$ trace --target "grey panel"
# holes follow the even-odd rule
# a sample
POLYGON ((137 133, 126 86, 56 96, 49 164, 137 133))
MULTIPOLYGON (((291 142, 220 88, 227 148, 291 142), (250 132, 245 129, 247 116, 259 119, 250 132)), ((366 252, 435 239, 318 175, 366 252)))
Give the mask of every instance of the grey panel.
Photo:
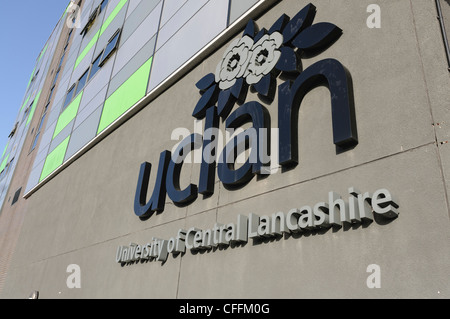
POLYGON ((230 16, 229 20, 230 19, 229 23, 231 24, 258 2, 260 0, 231 0, 230 16))
MULTIPOLYGON (((126 19, 134 12, 137 7, 143 0, 129 0, 129 4, 127 14, 126 19)), ((144 1, 147 2, 149 1, 144 1)))
POLYGON ((70 82, 69 84, 70 77, 65 78, 67 79, 62 79, 57 86, 56 91, 54 94, 53 104, 55 104, 55 101, 58 101, 58 103, 63 102, 63 100, 65 100, 67 92, 69 88, 70 82))
MULTIPOLYGON (((159 24, 160 12, 162 6, 163 1, 159 0, 146 0, 139 3, 133 12, 130 15, 130 8, 128 12, 129 15, 124 23, 121 41, 122 44, 125 43, 135 30, 140 26, 142 22, 148 18, 149 14, 153 13, 158 4, 160 5, 158 12, 159 12, 158 16, 153 17, 154 23, 159 24)), ((148 40, 154 34, 150 34, 148 40)))
POLYGON ((47 143, 47 145, 39 148, 39 153, 37 154, 33 164, 34 165, 33 167, 34 169, 36 165, 42 161, 46 159, 47 155, 48 155, 49 143, 47 143))
POLYGON ((80 34, 81 29, 74 29, 72 36, 72 43, 71 43, 69 51, 66 52, 66 56, 71 57, 74 55, 78 56, 78 53, 80 49, 81 44, 83 40, 83 38, 80 34))
MULTIPOLYGON (((82 21, 86 22, 90 15, 94 7, 95 8, 98 3, 96 5, 95 2, 99 2, 97 0, 95 1, 86 1, 82 7, 81 16, 82 21)), ((84 26, 82 23, 82 27, 84 26)))
POLYGON ((104 16, 108 17, 116 7, 118 5, 121 0, 109 0, 109 2, 105 12, 106 12, 106 15, 104 16))
POLYGON ((79 79, 90 66, 92 62, 94 50, 92 48, 86 55, 84 58, 75 69, 72 74, 69 85, 69 87, 77 82, 79 79))
POLYGON ((133 58, 129 59, 128 58, 129 62, 118 72, 116 76, 115 75, 110 82, 108 91, 107 98, 112 94, 131 76, 153 55, 154 51, 156 36, 149 41, 147 43, 133 58))
POLYGON ((164 0, 164 6, 162 15, 161 20, 161 26, 162 26, 167 23, 167 21, 189 0, 164 0))
POLYGON ((29 176, 25 192, 23 193, 27 193, 28 192, 39 183, 39 180, 42 173, 42 169, 43 169, 45 163, 45 159, 40 162, 36 164, 29 176))
POLYGON ((226 28, 228 12, 228 0, 210 0, 206 6, 205 6, 187 23, 161 48, 155 53, 149 88, 150 91, 163 81, 172 73, 205 46, 221 32, 226 28))
MULTIPOLYGON (((209 1, 207 0, 197 0, 195 1, 189 1, 175 13, 175 14, 161 29, 158 36, 157 50, 162 46, 185 24, 209 1)), ((200 28, 205 28, 205 24, 206 25, 210 26, 202 21, 197 21, 200 28)), ((214 0, 211 1, 214 2, 214 0)))
MULTIPOLYGON (((89 43, 100 29, 103 23, 103 21, 106 15, 106 11, 102 11, 96 18, 93 25, 91 27, 87 33, 82 40, 81 49, 80 53, 89 43)), ((88 20, 87 18, 86 21, 82 21, 81 25, 81 29, 79 31, 81 32, 88 20)))
POLYGON ((71 135, 72 129, 74 124, 74 120, 72 120, 53 140, 50 145, 49 152, 50 153, 58 146, 70 135, 71 135))
POLYGON ((128 62, 143 46, 148 44, 148 42, 157 32, 162 3, 160 3, 147 17, 140 25, 131 36, 126 40, 123 36, 121 40, 121 45, 117 53, 113 72, 113 76, 125 66, 128 62))
POLYGON ((111 37, 112 37, 117 30, 117 29, 122 28, 124 21, 127 9, 127 5, 124 5, 123 7, 111 23, 106 29, 100 37, 97 42, 94 52, 94 56, 97 57, 106 46, 111 37))
POLYGON ((113 66, 113 63, 106 63, 88 83, 84 90, 82 99, 79 110, 81 111, 91 100, 95 98, 104 87, 107 86, 110 79, 113 66))
POLYGON ((75 121, 74 130, 100 105, 103 105, 105 98, 108 86, 105 86, 91 101, 84 106, 82 110, 79 110, 78 114, 75 121))
POLYGON ((46 127, 46 131, 47 129, 47 127, 55 122, 59 117, 64 100, 59 100, 61 101, 57 103, 53 103, 53 105, 48 117, 46 127))
MULTIPOLYGON (((81 36, 78 37, 79 40, 76 43, 74 39, 70 48, 70 51, 66 52, 64 59, 65 59, 65 66, 63 69, 63 77, 68 75, 72 73, 75 63, 79 55, 81 40, 81 36)), ((74 32, 78 33, 78 29, 74 32)))
POLYGON ((68 160, 72 156, 96 136, 97 130, 101 115, 102 111, 102 106, 100 106, 76 129, 72 133, 64 161, 68 160))
POLYGON ((48 147, 52 140, 54 131, 56 126, 56 120, 55 122, 48 127, 48 128, 42 135, 39 148, 39 153, 41 153, 43 149, 47 149, 48 151, 48 147))

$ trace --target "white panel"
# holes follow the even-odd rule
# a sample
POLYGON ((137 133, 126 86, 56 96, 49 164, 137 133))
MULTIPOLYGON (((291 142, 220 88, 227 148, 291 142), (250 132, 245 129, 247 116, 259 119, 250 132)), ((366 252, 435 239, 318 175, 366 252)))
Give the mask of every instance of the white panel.
POLYGON ((122 44, 117 53, 117 55, 112 76, 113 76, 124 67, 137 52, 155 35, 158 29, 159 19, 161 11, 162 5, 162 1, 149 15, 136 30, 127 40, 126 42, 122 44))
MULTIPOLYGON (((182 7, 179 10, 161 29, 158 36, 157 46, 157 50, 161 47, 188 21, 209 1, 207 0, 197 0, 193 1, 189 1, 182 7)), ((197 21, 198 25, 204 28, 205 26, 201 21, 197 21)), ((191 38, 195 37, 195 34, 191 34, 191 38)))
POLYGON ((168 20, 189 0, 164 0, 164 6, 161 21, 161 26, 162 26, 167 23, 168 20))
POLYGON ((155 54, 149 87, 149 91, 154 88, 205 46, 226 28, 228 12, 228 0, 210 0, 208 4, 205 6, 187 23, 155 54))

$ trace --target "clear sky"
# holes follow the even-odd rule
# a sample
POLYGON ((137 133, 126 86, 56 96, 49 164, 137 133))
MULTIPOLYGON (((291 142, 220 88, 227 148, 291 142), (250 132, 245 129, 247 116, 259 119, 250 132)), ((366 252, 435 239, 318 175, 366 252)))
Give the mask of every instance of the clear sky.
POLYGON ((8 140, 8 136, 16 122, 16 118, 19 112, 26 88, 37 59, 41 51, 44 47, 58 21, 69 4, 70 0, 46 0, 42 1, 30 0, 15 1, 11 0, 5 0, 0 2, 0 20, 2 24, 0 31, 0 37, 1 41, 0 50, 0 151, 1 154, 8 140))

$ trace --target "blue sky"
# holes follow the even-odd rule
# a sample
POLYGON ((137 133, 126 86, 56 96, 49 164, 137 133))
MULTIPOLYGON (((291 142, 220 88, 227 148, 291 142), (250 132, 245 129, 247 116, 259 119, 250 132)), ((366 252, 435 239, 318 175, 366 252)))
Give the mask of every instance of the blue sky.
POLYGON ((66 0, 46 0, 42 1, 30 0, 14 1, 1 1, 0 8, 0 20, 2 24, 0 31, 1 44, 0 49, 0 151, 1 154, 8 140, 8 136, 14 126, 25 92, 28 81, 35 65, 36 60, 70 1, 66 0))

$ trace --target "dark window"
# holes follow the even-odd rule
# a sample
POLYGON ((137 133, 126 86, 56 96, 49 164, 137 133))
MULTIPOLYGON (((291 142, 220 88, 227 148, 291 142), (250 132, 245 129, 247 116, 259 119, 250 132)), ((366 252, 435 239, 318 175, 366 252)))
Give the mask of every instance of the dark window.
POLYGON ((79 80, 78 82, 77 89, 75 95, 76 97, 79 93, 84 87, 86 83, 89 73, 89 69, 85 71, 85 72, 79 80))
POLYGON ((11 205, 12 207, 19 199, 20 195, 22 188, 22 187, 18 189, 15 194, 12 202, 11 205))
POLYGON ((107 6, 108 4, 108 0, 104 0, 101 4, 100 6, 100 10, 99 13, 103 11, 107 6))
POLYGON ((65 52, 62 56, 58 67, 57 70, 60 70, 61 67, 65 56, 65 52))
POLYGON ((82 30, 80 34, 84 37, 88 32, 93 25, 97 16, 99 12, 99 7, 97 7, 94 11, 89 18, 88 22, 82 30))
POLYGON ((99 63, 101 59, 103 52, 94 60, 94 61, 92 65, 91 71, 89 76, 89 80, 94 77, 94 76, 100 69, 99 63))
POLYGON ((52 86, 53 88, 56 84, 60 71, 58 70, 55 76, 54 80, 52 84, 52 86))
POLYGON ((117 48, 119 42, 120 34, 120 28, 113 36, 109 41, 108 45, 107 45, 102 58, 99 65, 100 65, 100 67, 105 63, 114 52, 117 48))
POLYGON ((21 123, 25 122, 24 121, 27 117, 30 110, 31 109, 34 102, 34 100, 26 110, 25 110, 21 123))
POLYGON ((52 96, 53 95, 55 86, 54 85, 51 89, 48 99, 48 104, 51 100, 52 96))
POLYGON ((38 128, 38 132, 40 132, 42 128, 46 115, 46 114, 45 112, 42 118, 38 128))
POLYGON ((32 145, 31 151, 30 152, 34 150, 36 147, 40 134, 40 133, 40 132, 36 134, 38 135, 36 135, 32 145))
POLYGON ((73 31, 73 29, 71 29, 68 35, 67 42, 66 40, 65 50, 69 44, 73 31))
POLYGON ((65 101, 62 109, 64 110, 70 103, 72 100, 74 94, 75 86, 74 84, 69 90, 67 94, 66 99, 65 101))
POLYGON ((34 150, 37 144, 44 122, 45 119, 48 106, 49 105, 47 105, 44 110, 44 113, 42 117, 38 128, 37 133, 33 142, 32 147, 30 152, 34 150))

